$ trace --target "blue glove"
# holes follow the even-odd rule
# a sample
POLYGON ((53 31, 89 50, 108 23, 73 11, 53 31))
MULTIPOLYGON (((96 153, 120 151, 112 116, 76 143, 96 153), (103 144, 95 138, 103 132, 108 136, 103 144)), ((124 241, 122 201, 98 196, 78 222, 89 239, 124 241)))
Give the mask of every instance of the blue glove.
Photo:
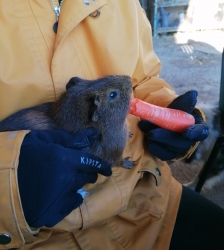
POLYGON ((18 171, 18 178, 19 190, 23 209, 26 220, 29 226, 37 228, 43 226, 52 227, 60 221, 83 202, 83 198, 79 191, 86 183, 95 183, 97 179, 98 173, 107 176, 112 175, 111 165, 94 156, 79 150, 92 146, 95 140, 99 138, 100 134, 94 128, 89 128, 74 135, 62 130, 51 130, 47 131, 35 130, 26 135, 22 144, 20 153, 18 171))
POLYGON ((198 141, 202 141, 206 139, 209 133, 209 128, 200 116, 195 113, 194 109, 197 102, 197 91, 192 90, 176 98, 168 107, 174 109, 178 109, 186 112, 194 116, 195 120, 195 124, 187 128, 182 134, 167 130, 159 127, 145 120, 139 121, 139 127, 143 132, 147 134, 147 145, 149 152, 156 156, 162 160, 170 160, 182 155, 193 145, 198 141))

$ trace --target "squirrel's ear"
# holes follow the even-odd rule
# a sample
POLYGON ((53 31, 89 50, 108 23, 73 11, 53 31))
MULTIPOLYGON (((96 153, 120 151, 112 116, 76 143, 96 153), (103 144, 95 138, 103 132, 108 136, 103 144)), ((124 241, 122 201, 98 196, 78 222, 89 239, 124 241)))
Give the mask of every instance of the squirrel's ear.
POLYGON ((94 102, 93 100, 94 104, 94 110, 92 116, 92 121, 97 122, 98 120, 98 112, 100 104, 100 95, 96 94, 94 97, 94 102))
POLYGON ((69 81, 66 86, 66 90, 70 89, 72 87, 76 86, 78 84, 83 83, 83 79, 82 79, 78 77, 72 77, 69 81))

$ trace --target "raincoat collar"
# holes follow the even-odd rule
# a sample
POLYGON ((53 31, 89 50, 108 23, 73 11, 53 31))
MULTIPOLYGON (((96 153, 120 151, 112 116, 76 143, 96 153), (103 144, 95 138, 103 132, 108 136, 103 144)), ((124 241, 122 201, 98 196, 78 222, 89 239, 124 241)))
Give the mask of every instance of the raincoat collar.
POLYGON ((103 5, 107 4, 107 0, 68 0, 64 2, 60 13, 58 29, 56 37, 55 46, 54 50, 56 51, 59 46, 64 39, 69 33, 69 32, 77 26, 81 21, 87 17, 92 13, 103 6, 103 5))

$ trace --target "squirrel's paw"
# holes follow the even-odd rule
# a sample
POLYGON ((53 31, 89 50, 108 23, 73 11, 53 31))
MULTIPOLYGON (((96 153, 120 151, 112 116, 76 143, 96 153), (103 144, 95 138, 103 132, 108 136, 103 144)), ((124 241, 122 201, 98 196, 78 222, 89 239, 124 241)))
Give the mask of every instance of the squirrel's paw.
POLYGON ((127 169, 131 169, 134 165, 135 167, 135 161, 130 160, 130 157, 127 157, 123 159, 123 163, 122 167, 126 168, 127 169))
POLYGON ((132 138, 133 134, 134 133, 128 132, 128 138, 132 138))

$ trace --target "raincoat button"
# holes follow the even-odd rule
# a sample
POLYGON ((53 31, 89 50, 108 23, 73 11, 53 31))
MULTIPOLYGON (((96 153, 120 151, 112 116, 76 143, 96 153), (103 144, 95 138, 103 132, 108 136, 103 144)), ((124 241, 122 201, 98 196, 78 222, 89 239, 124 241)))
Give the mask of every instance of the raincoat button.
POLYGON ((161 172, 160 172, 159 168, 156 168, 156 171, 159 176, 161 176, 161 172))
POLYGON ((96 17, 97 19, 100 15, 100 10, 97 10, 95 11, 88 16, 90 16, 95 19, 96 17))
POLYGON ((5 245, 11 242, 11 238, 10 235, 4 233, 0 233, 0 243, 1 245, 5 245))
POLYGON ((90 5, 89 1, 88 0, 84 0, 84 2, 86 5, 90 5))

